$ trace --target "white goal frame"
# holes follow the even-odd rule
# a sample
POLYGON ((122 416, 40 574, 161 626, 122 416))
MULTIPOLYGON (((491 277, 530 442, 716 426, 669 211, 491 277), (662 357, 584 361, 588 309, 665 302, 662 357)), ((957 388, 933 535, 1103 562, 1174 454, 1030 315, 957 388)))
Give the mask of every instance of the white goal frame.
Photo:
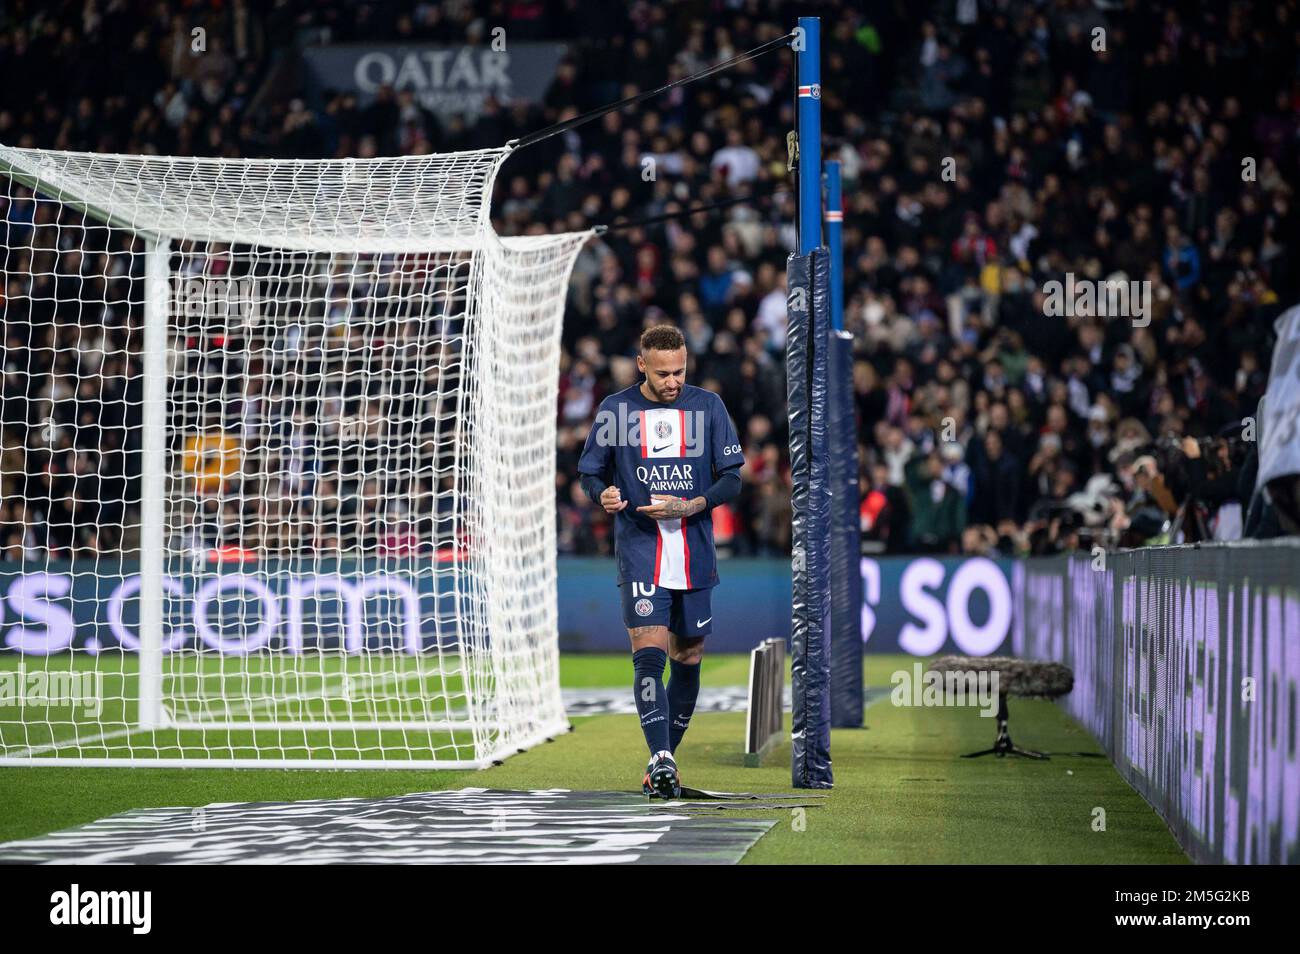
MULTIPOLYGON (((121 700, 134 717, 93 734, 51 723, 47 738, 32 734, 24 744, 6 744, 0 730, 0 766, 118 766, 309 769, 475 769, 487 766, 569 730, 559 693, 555 550, 555 400, 558 392, 559 338, 568 279, 579 251, 593 232, 499 238, 488 215, 493 184, 512 147, 466 153, 359 160, 238 160, 89 154, 0 147, 0 175, 109 228, 134 233, 144 244, 138 665, 134 697, 121 700), (441 715, 341 719, 326 710, 300 718, 251 718, 246 697, 225 696, 224 675, 219 718, 198 718, 171 705, 165 685, 170 658, 165 586, 171 514, 168 495, 169 365, 172 330, 172 258, 182 244, 213 242, 306 255, 433 254, 467 262, 462 334, 473 337, 473 389, 456 399, 460 416, 438 435, 455 457, 456 521, 471 543, 462 563, 430 572, 450 574, 457 597, 457 652, 429 651, 445 669, 416 670, 420 685, 409 697, 396 694, 383 701, 417 707, 431 672, 462 705, 441 715), (282 742, 246 755, 208 755, 210 733, 322 734, 329 739, 308 757, 286 753, 303 747, 282 742), (333 737, 365 732, 397 734, 406 740, 405 754, 386 744, 341 746, 333 737), (526 467, 510 441, 525 429, 534 455, 526 467), (443 731, 463 733, 453 744, 421 741, 443 731), (462 455, 460 422, 468 422, 473 446, 462 455), (156 734, 205 740, 154 745, 156 734)), ((376 686, 408 678, 385 649, 376 686)))

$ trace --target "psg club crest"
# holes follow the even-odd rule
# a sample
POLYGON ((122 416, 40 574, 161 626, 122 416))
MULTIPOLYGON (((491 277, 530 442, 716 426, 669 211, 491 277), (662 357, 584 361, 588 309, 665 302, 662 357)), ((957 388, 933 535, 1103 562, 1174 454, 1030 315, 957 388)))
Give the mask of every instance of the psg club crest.
POLYGON ((655 425, 655 436, 660 439, 665 439, 671 436, 672 428, 668 421, 660 420, 655 425))
POLYGON ((642 617, 649 616, 653 610, 653 605, 651 601, 643 598, 638 600, 635 604, 634 608, 637 615, 642 617))

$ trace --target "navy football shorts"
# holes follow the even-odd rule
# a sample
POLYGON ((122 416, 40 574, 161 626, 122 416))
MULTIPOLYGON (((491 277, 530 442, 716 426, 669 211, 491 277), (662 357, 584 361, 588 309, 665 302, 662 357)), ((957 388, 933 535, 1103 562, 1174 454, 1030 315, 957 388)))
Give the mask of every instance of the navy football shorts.
POLYGON ((620 583, 620 589, 624 624, 629 628, 662 625, 680 637, 695 638, 709 635, 712 629, 711 588, 699 588, 688 590, 669 589, 646 583, 620 583))

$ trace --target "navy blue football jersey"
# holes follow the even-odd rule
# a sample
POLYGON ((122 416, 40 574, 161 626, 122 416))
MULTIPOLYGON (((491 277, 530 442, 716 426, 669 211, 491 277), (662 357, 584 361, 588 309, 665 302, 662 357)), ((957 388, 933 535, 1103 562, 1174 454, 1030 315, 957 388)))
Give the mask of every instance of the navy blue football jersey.
POLYGON ((723 472, 740 469, 744 460, 736 430, 718 394, 687 384, 673 403, 659 403, 643 397, 639 384, 607 397, 601 404, 578 465, 579 472, 618 487, 628 506, 615 515, 615 545, 620 583, 652 583, 660 587, 683 590, 714 586, 718 583, 711 511, 707 509, 686 519, 656 520, 635 509, 651 503, 651 494, 665 494, 689 500, 703 495, 723 472))

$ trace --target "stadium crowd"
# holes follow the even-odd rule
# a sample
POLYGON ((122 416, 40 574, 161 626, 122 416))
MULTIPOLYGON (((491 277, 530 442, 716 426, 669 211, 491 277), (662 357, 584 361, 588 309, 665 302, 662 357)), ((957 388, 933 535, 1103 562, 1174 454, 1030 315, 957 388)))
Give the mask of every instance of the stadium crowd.
MULTIPOLYGON (((1297 294, 1297 169, 1300 140, 1300 17, 1295 0, 1180 4, 1158 0, 895 0, 867 5, 840 0, 815 5, 823 20, 823 135, 844 172, 845 323, 855 342, 864 540, 886 552, 1047 552, 1082 546, 1266 531, 1251 503, 1251 420, 1267 383, 1273 319, 1297 294), (1053 310, 1051 282, 1144 284, 1142 313, 1104 317, 1088 306, 1053 310)), ((177 5, 88 0, 8 4, 0 18, 0 142, 49 148, 209 156, 334 157, 410 154, 491 146, 725 60, 786 32, 799 10, 777 0, 404 2, 195 0, 177 5), (284 52, 302 39, 483 44, 496 24, 515 40, 562 40, 570 48, 541 104, 489 101, 482 115, 442 123, 407 91, 384 90, 370 103, 336 92, 314 106, 285 67, 284 52), (194 27, 208 30, 205 51, 192 51, 194 27)), ((636 381, 634 346, 644 326, 669 321, 683 328, 692 355, 688 381, 719 391, 736 421, 747 459, 742 496, 713 514, 720 549, 738 554, 788 554, 791 520, 784 393, 785 259, 795 242, 785 132, 793 126, 790 57, 774 53, 520 150, 503 167, 492 209, 500 234, 614 226, 586 246, 574 271, 564 333, 558 417, 558 539, 563 553, 610 551, 610 522, 586 501, 575 475, 578 454, 601 398, 636 381), (646 226, 644 220, 711 204, 719 208, 646 226)), ((112 509, 139 477, 131 472, 128 422, 99 418, 100 403, 42 368, 41 344, 5 330, 2 552, 17 556, 33 523, 45 526, 51 554, 96 548, 95 526, 130 521, 112 509), (51 420, 64 426, 43 455, 9 453, 51 420)), ((99 374, 124 394, 103 395, 102 408, 129 396, 128 366, 110 333, 99 374)), ((0 222, 14 228, 12 202, 0 222)))

